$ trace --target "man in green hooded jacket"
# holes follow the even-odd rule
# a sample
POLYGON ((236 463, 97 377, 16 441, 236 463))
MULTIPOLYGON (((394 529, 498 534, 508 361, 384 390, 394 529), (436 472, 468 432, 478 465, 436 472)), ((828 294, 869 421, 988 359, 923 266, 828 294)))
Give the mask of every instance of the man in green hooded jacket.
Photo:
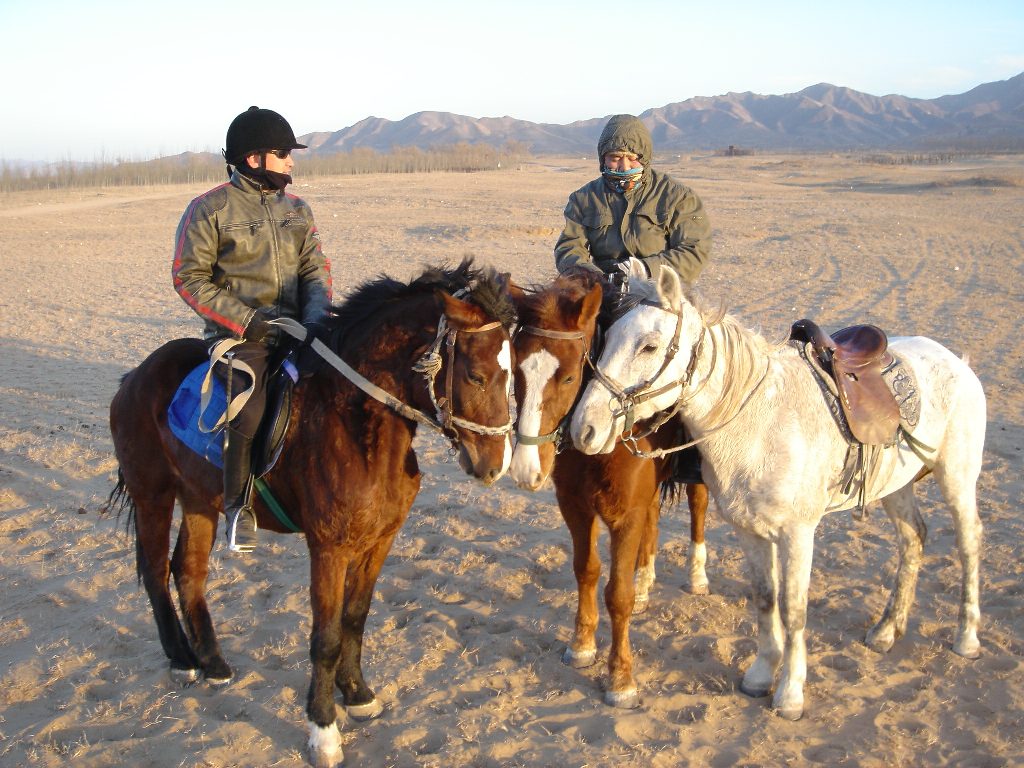
POLYGON ((601 176, 571 194, 565 209, 565 226, 554 248, 556 267, 560 273, 577 266, 598 269, 606 273, 616 273, 620 264, 634 256, 642 262, 651 276, 656 276, 658 267, 675 269, 685 283, 694 283, 705 265, 711 249, 710 226, 700 199, 691 189, 652 167, 652 143, 650 134, 640 119, 631 115, 615 115, 609 120, 599 139, 598 151, 601 176))
MULTIPOLYGON (((691 189, 652 167, 652 141, 649 132, 638 117, 622 114, 611 117, 598 141, 600 177, 572 193, 564 210, 565 226, 554 248, 556 267, 560 273, 576 268, 596 269, 611 275, 621 274, 630 258, 639 260, 652 278, 663 268, 674 269, 685 283, 694 284, 708 260, 711 246, 710 226, 700 199, 691 189)), ((702 482, 700 454, 695 446, 675 454, 673 474, 676 480, 690 484, 702 482)), ((682 442, 690 440, 683 427, 682 442)))

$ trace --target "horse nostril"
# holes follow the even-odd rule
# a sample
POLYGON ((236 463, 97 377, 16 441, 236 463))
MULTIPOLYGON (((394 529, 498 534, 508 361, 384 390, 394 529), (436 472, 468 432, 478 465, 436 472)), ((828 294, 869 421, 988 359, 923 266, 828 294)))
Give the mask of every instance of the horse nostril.
POLYGON ((583 444, 590 444, 595 436, 595 431, 593 427, 589 425, 584 428, 581 436, 583 444))

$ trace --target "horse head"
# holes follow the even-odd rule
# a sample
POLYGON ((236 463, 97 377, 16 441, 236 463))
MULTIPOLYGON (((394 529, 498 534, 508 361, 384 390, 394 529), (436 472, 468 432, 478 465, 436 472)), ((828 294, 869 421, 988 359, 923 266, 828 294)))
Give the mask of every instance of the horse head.
POLYGON ((507 471, 511 460, 512 410, 511 406, 512 370, 511 329, 515 320, 515 309, 509 293, 507 277, 488 270, 479 277, 466 294, 457 296, 439 291, 443 306, 444 340, 439 349, 441 366, 433 383, 433 397, 442 427, 457 447, 459 463, 463 470, 487 484, 493 483, 507 471))
POLYGON ((621 314, 608 328, 594 377, 573 412, 570 434, 576 447, 586 454, 611 453, 620 434, 630 430, 634 422, 649 418, 676 405, 693 372, 705 326, 700 313, 685 296, 679 276, 672 269, 660 269, 653 280, 634 268, 628 279, 628 290, 621 303, 621 314))
POLYGON ((584 381, 585 367, 593 342, 603 295, 602 276, 596 273, 580 271, 558 277, 551 285, 527 291, 519 290, 513 292, 520 318, 520 325, 514 340, 516 358, 515 391, 518 409, 517 442, 510 468, 511 476, 520 487, 536 490, 550 477, 561 437, 561 426, 573 407, 584 381))

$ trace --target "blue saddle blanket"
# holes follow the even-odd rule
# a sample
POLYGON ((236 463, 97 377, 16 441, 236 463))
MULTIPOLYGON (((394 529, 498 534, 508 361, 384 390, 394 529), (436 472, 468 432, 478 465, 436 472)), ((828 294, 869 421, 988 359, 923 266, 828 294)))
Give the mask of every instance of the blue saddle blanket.
POLYGON ((210 364, 205 362, 191 371, 179 387, 168 409, 168 424, 173 434, 187 446, 219 468, 223 468, 223 430, 219 428, 210 432, 200 431, 199 424, 211 426, 217 423, 226 410, 226 393, 223 381, 219 376, 211 376, 211 395, 205 412, 201 412, 201 389, 210 364))

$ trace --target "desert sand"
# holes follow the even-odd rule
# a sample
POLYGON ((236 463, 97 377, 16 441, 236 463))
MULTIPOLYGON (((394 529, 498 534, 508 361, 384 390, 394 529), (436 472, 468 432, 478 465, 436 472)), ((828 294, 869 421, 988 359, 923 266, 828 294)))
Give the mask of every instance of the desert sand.
MULTIPOLYGON (((908 765, 992 767, 1024 764, 1024 465, 1024 358, 1018 337, 1024 304, 1024 158, 966 158, 935 165, 875 165, 854 156, 754 156, 747 157, 673 156, 655 160, 702 195, 714 228, 714 257, 699 282, 704 294, 773 339, 805 315, 831 331, 857 321, 877 323, 893 335, 926 334, 968 358, 987 389, 989 423, 979 494, 985 539, 981 573, 982 657, 972 662, 951 653, 961 581, 951 521, 932 479, 917 491, 930 534, 909 630, 888 655, 879 656, 861 642, 885 605, 897 557, 893 531, 879 508, 861 522, 842 512, 826 518, 817 534, 808 626, 809 675, 804 719, 789 723, 738 691, 738 681, 754 650, 754 622, 741 552, 713 503, 708 514, 710 596, 683 593, 688 520, 685 507, 663 509, 658 581, 646 613, 634 619, 631 633, 643 706, 624 712, 601 703, 609 629, 602 607, 598 664, 578 671, 560 663, 576 604, 569 543, 551 490, 518 491, 506 477, 489 489, 464 476, 435 436, 416 437, 424 486, 381 574, 367 627, 363 666, 386 709, 377 721, 341 723, 349 766, 875 766, 908 765)), ((199 334, 200 324, 169 283, 172 240, 182 210, 204 185, 15 193, 0 198, 0 307, 3 319, 0 418, 0 766, 302 766, 308 677, 308 566, 303 537, 265 534, 257 554, 242 559, 216 544, 208 593, 222 647, 237 676, 226 688, 172 686, 144 590, 136 583, 133 544, 116 516, 102 511, 116 476, 106 412, 120 377, 166 340, 199 334)), ((594 158, 539 159, 492 172, 303 179, 299 157, 294 188, 315 210, 339 295, 383 271, 402 279, 470 253, 527 284, 554 276, 551 253, 566 196, 597 173, 594 158)))

